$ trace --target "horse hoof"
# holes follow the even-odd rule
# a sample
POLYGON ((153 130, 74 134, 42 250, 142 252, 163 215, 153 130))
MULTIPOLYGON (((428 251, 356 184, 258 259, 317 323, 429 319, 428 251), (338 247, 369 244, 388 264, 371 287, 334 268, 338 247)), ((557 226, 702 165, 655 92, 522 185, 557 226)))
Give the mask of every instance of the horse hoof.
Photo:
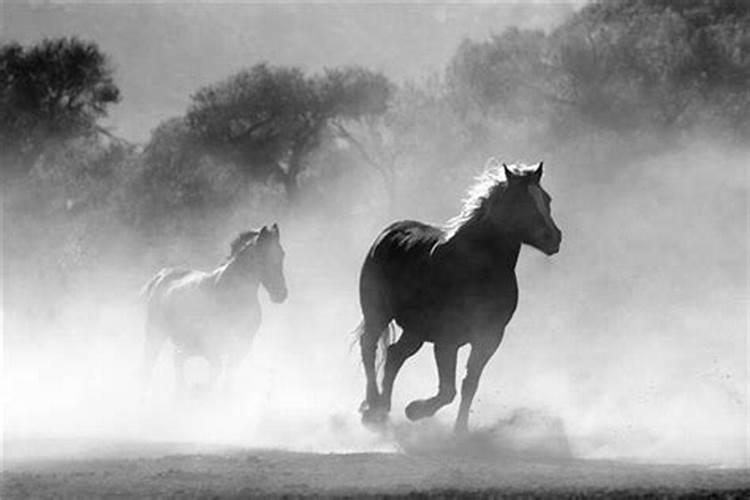
POLYGON ((370 431, 380 434, 385 432, 387 428, 388 418, 367 418, 363 416, 362 421, 363 426, 370 431))
POLYGON ((388 413, 383 408, 375 407, 369 407, 364 402, 360 410, 362 415, 361 419, 364 426, 376 430, 383 430, 388 420, 388 413))
POLYGON ((419 420, 426 417, 425 407, 423 401, 418 400, 410 403, 406 406, 405 411, 406 416, 410 421, 414 421, 419 420))
POLYGON ((363 400, 358 409, 359 413, 363 414, 368 411, 369 411, 370 407, 370 406, 367 400, 363 400))
POLYGON ((463 424, 465 425, 456 424, 454 427, 454 434, 456 438, 460 439, 464 439, 468 437, 469 435, 468 425, 463 424))

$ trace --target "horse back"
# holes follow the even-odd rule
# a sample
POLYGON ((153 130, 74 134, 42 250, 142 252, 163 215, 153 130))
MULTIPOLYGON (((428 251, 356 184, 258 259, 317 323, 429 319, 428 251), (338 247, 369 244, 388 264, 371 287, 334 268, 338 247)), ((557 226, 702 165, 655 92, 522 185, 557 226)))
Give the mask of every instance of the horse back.
POLYGON ((156 299, 161 296, 168 287, 178 281, 198 272, 193 270, 182 268, 163 268, 146 284, 142 291, 142 295, 148 303, 152 303, 156 299))
POLYGON ((437 227, 416 221, 406 220, 393 223, 381 232, 371 247, 364 262, 360 278, 360 298, 365 314, 368 307, 377 307, 388 310, 380 313, 392 317, 397 314, 402 305, 410 302, 413 298, 423 294, 430 285, 432 249, 443 238, 443 231, 437 227))
POLYGON ((222 356, 234 350, 243 350, 247 348, 260 323, 260 308, 252 296, 234 293, 230 295, 217 287, 217 278, 222 268, 209 272, 188 269, 166 268, 158 272, 146 286, 144 290, 147 299, 146 322, 147 328, 157 330, 167 335, 180 351, 194 355, 211 356, 222 356))
POLYGON ((402 328, 420 336, 425 340, 432 341, 447 335, 454 341, 461 343, 469 341, 474 332, 496 332, 510 320, 517 303, 517 286, 513 270, 497 269, 490 252, 467 254, 467 250, 459 247, 445 247, 445 233, 437 227, 414 221, 402 221, 393 224, 384 230, 374 242, 365 260, 360 277, 360 300, 366 322, 369 316, 381 321, 394 319, 402 328))

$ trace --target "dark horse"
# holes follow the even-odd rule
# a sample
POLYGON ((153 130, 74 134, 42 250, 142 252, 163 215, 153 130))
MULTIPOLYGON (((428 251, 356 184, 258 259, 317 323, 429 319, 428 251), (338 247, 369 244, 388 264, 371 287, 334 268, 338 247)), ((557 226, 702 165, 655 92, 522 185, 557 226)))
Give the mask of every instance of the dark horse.
POLYGON ((226 369, 226 381, 230 383, 235 367, 247 354, 261 321, 261 312, 258 297, 259 284, 264 286, 273 302, 280 303, 286 299, 287 291, 283 270, 284 252, 280 243, 278 226, 274 224, 271 228, 264 227, 259 231, 242 232, 231 244, 230 255, 223 264, 211 272, 183 269, 165 268, 155 275, 144 288, 147 304, 146 334, 143 371, 144 382, 148 380, 156 358, 165 339, 170 338, 175 346, 174 360, 176 376, 176 387, 179 393, 184 389, 184 362, 188 356, 203 356, 210 364, 210 388, 214 384, 222 369, 226 369))
POLYGON ((442 407, 452 402, 456 395, 455 376, 458 349, 467 343, 471 345, 466 374, 461 387, 461 401, 455 428, 458 433, 467 432, 469 411, 483 369, 500 344, 506 327, 517 307, 518 293, 515 269, 521 245, 526 243, 550 256, 558 252, 562 237, 550 214, 550 196, 541 188, 542 164, 502 166, 503 173, 494 165, 489 165, 472 190, 460 215, 452 220, 445 229, 411 220, 394 222, 378 236, 366 257, 360 276, 360 300, 363 316, 360 334, 361 353, 366 377, 366 398, 362 405, 363 423, 382 424, 390 410, 394 380, 404 361, 418 351, 424 342, 432 342, 439 376, 438 393, 433 397, 411 402, 405 409, 410 421, 432 416, 442 407), (398 341, 387 347, 381 392, 376 379, 376 350, 393 320, 404 329, 398 341))

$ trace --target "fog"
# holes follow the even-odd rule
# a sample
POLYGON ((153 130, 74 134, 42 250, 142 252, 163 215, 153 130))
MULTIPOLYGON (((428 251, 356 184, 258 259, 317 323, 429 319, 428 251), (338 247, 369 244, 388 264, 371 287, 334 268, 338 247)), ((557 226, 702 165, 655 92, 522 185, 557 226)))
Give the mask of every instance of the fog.
MULTIPOLYGON (((118 226, 103 231, 98 238, 130 243, 102 264, 80 270, 65 292, 25 289, 25 274, 35 272, 8 258, 3 258, 3 454, 17 458, 82 452, 114 443, 171 442, 197 447, 223 446, 330 452, 370 451, 422 453, 460 449, 449 433, 458 405, 456 401, 427 422, 409 423, 402 412, 408 401, 432 395, 438 384, 430 345, 407 361, 396 382, 390 431, 380 435, 361 426, 357 409, 364 396, 364 377, 353 332, 360 320, 357 287, 359 267, 376 234, 393 218, 414 218, 440 224, 459 212, 462 194, 483 167, 480 163, 451 172, 464 184, 441 181, 440 190, 405 184, 394 214, 387 216, 382 193, 371 177, 348 172, 325 195, 346 203, 338 207, 307 205, 295 212, 251 199, 196 221, 191 233, 208 235, 201 239, 145 240, 118 226), (183 265, 206 270, 219 266, 237 232, 277 221, 280 226, 289 296, 284 304, 272 304, 260 290, 263 321, 250 354, 240 367, 232 394, 200 392, 208 371, 202 359, 188 363, 189 395, 182 399, 175 398, 170 344, 163 349, 148 392, 139 383, 145 305, 139 289, 164 265, 183 265)), ((653 463, 691 463, 746 467, 750 465, 750 368, 748 354, 748 148, 707 131, 694 131, 657 153, 637 153, 607 137, 564 145, 553 151, 537 151, 532 140, 504 144, 492 153, 501 161, 545 162, 544 188, 553 196, 553 215, 564 236, 560 254, 550 258, 526 246, 517 265, 521 301, 501 346, 485 370, 473 408, 468 448, 495 456, 538 454, 559 458, 623 459, 653 463)), ((231 63, 214 61, 211 76, 187 75, 174 99, 135 90, 132 107, 127 100, 112 120, 126 136, 139 139, 157 120, 184 109, 188 91, 234 69, 231 63)), ((3 249, 20 246, 27 230, 55 235, 54 221, 12 220, 2 214, 3 249)), ((308 61, 311 67, 353 59, 331 49, 339 57, 320 61, 291 50, 285 62, 308 61)), ((467 24, 446 39, 446 56, 437 48, 427 64, 443 64, 467 24)), ((409 54, 386 70, 408 76, 409 54)), ((122 78, 142 78, 125 72, 131 62, 120 58, 122 78)), ((461 381, 467 348, 461 350, 457 380, 461 381)), ((104 37, 101 45, 117 54, 113 41, 104 37)), ((539 27, 559 18, 537 19, 539 27)), ((56 245, 54 237, 34 245, 56 245)), ((25 37, 38 34, 22 28, 25 37)))
MULTIPOLYGON (((649 461, 747 465, 747 262, 746 222, 747 206, 746 151, 721 149, 709 142, 694 142, 678 152, 645 159, 600 184, 584 183, 583 172, 569 157, 563 162, 549 157, 544 185, 554 198, 553 212, 564 233, 564 249, 552 259, 525 247, 519 261, 520 304, 501 347, 484 374, 473 412, 473 428, 497 439, 497 453, 508 450, 568 453, 555 443, 566 440, 574 457, 621 458, 649 461)), ((143 395, 137 378, 143 339, 143 307, 133 273, 147 277, 157 269, 130 269, 126 263, 62 299, 61 314, 52 323, 35 321, 33 306, 27 317, 6 315, 3 377, 4 437, 13 452, 23 454, 23 440, 35 438, 93 438, 119 441, 148 440, 321 451, 386 450, 409 449, 447 440, 457 404, 444 408, 432 423, 407 424, 402 410, 407 402, 435 391, 436 375, 429 346, 407 362, 397 382, 392 417, 396 434, 383 437, 362 428, 356 410, 363 396, 364 381, 351 332, 359 321, 356 285, 359 264, 383 216, 363 217, 350 227, 335 227, 315 215, 281 222, 290 297, 285 304, 271 304, 261 290, 264 320, 249 358, 242 365, 232 398, 195 394, 180 402, 173 396, 170 347, 163 349, 150 393, 143 395), (117 300, 111 298, 113 285, 122 291, 117 300)), ((206 365, 197 358, 188 364, 189 386, 198 387, 206 377, 206 365)), ((239 225, 225 228, 226 240, 215 242, 215 255, 221 255, 239 225)), ((458 200, 446 198, 444 213, 458 208, 458 200)))

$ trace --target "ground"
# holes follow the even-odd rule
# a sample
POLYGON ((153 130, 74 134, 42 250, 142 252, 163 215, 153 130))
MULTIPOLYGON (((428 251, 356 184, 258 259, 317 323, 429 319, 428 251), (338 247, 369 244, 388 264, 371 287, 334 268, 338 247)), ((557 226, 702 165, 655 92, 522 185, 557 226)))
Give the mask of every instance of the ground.
POLYGON ((615 461, 602 461, 517 454, 510 456, 486 455, 476 448, 450 453, 445 449, 414 453, 383 453, 323 454, 282 451, 151 443, 101 443, 78 446, 63 441, 44 444, 52 450, 47 456, 24 454, 24 450, 39 450, 40 443, 6 443, 2 481, 2 498, 67 498, 138 497, 159 498, 334 497, 485 498, 508 497, 610 497, 669 498, 673 497, 750 498, 750 470, 678 465, 646 465, 615 461))

